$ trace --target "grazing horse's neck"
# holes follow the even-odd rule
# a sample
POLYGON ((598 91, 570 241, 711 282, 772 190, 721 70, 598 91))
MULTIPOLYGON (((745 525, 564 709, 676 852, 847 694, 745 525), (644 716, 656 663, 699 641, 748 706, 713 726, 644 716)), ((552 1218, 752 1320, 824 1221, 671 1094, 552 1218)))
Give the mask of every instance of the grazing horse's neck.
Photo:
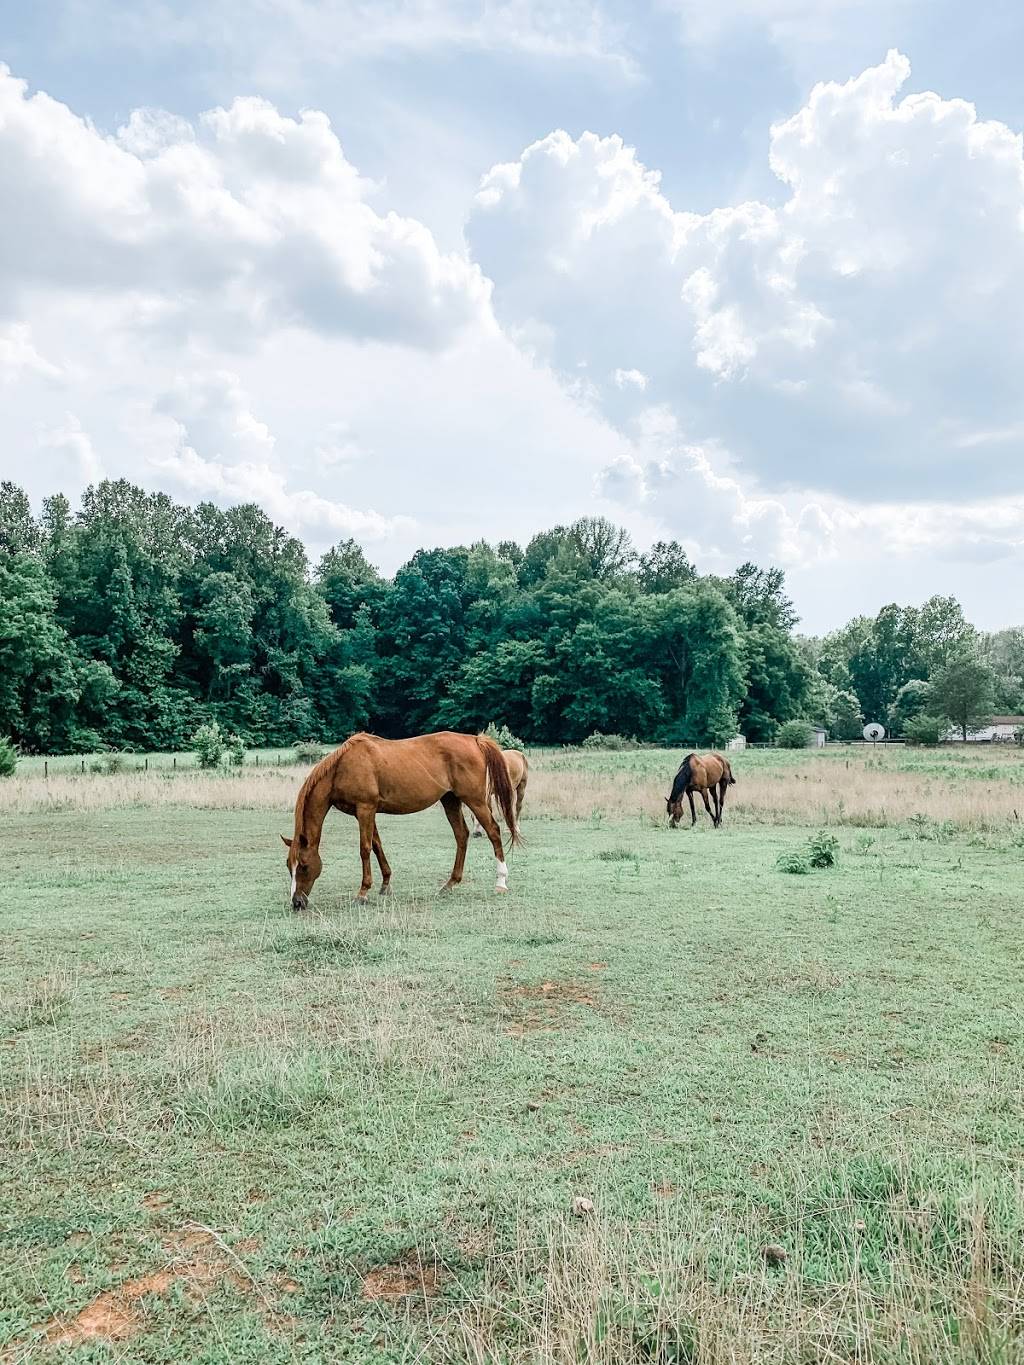
POLYGON ((295 836, 304 835, 312 847, 318 846, 325 817, 331 805, 331 791, 333 780, 333 770, 320 763, 310 774, 300 791, 295 807, 295 836))

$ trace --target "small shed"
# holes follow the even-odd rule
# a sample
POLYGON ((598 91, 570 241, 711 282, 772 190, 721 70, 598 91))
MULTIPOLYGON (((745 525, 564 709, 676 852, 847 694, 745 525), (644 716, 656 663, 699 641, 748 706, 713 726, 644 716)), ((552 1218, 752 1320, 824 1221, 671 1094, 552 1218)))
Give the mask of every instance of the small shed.
POLYGON ((747 748, 747 741, 744 735, 736 735, 727 744, 727 750, 735 751, 747 748))
POLYGON ((827 731, 824 727, 814 726, 811 731, 811 747, 825 747, 827 736, 827 731))

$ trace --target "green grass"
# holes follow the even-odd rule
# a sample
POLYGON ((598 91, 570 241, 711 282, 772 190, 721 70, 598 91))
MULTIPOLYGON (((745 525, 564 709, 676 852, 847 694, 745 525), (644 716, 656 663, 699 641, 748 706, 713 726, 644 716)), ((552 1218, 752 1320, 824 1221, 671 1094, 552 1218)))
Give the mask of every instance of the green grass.
MULTIPOLYGON (((1021 852, 1004 840, 917 836, 912 826, 839 831, 838 864, 798 878, 777 870, 779 856, 805 849, 816 825, 758 826, 741 820, 743 771, 787 772, 793 755, 746 755, 724 828, 670 831, 664 818, 529 818, 506 898, 494 896, 490 851, 471 841, 467 884, 438 897, 453 851, 442 812, 381 821, 396 895, 358 907, 355 823, 332 816, 311 913, 291 914, 280 839, 288 813, 164 808, 6 815, 0 834, 4 881, 0 1003, 0 1360, 622 1362, 1019 1362, 1024 1275, 1021 852)), ((648 753, 540 759, 561 772, 636 771, 648 753)))

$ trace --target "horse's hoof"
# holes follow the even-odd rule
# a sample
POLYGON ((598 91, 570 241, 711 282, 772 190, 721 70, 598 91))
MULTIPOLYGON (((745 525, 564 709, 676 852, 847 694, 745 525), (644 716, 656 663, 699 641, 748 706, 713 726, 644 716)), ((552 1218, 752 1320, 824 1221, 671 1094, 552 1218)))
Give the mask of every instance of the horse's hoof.
POLYGON ((368 893, 358 893, 355 898, 357 904, 364 904, 368 903, 368 893))
POLYGON ((496 886, 495 889, 496 894, 507 894, 508 888, 504 886, 496 886))
POLYGON ((389 884, 385 884, 380 887, 379 894, 380 897, 387 897, 391 895, 391 888, 389 884))

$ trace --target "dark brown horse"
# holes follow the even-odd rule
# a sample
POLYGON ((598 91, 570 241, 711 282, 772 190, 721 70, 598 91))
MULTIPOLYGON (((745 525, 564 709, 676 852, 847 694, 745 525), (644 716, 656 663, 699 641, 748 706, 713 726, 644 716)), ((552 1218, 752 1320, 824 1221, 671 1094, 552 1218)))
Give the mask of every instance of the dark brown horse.
POLYGON ((667 812, 671 816, 670 827, 676 828, 683 813, 683 796, 688 796, 692 818, 691 829, 696 823, 696 813, 693 796, 694 791, 699 791, 714 827, 720 827, 727 788, 736 783, 728 760, 720 753, 713 752, 700 756, 693 752, 686 756, 675 777, 671 793, 667 799, 667 812), (709 791, 714 804, 713 813, 709 802, 709 791))
POLYGON ((375 854, 382 877, 381 894, 387 894, 392 874, 382 847, 376 823, 376 814, 407 814, 419 812, 440 801, 454 833, 457 847, 455 864, 444 890, 457 885, 462 879, 469 834, 461 807, 465 802, 490 839, 497 863, 496 891, 506 891, 508 874, 500 832, 487 799, 492 792, 506 822, 513 846, 520 843, 508 771, 499 746, 485 736, 442 732, 401 740, 386 740, 363 732, 353 736, 314 767, 301 788, 296 802, 293 837, 281 836, 288 849, 287 860, 293 910, 306 909, 311 888, 322 870, 319 846, 324 818, 332 807, 355 817, 359 825, 362 880, 357 899, 365 901, 372 883, 370 853, 375 854))

